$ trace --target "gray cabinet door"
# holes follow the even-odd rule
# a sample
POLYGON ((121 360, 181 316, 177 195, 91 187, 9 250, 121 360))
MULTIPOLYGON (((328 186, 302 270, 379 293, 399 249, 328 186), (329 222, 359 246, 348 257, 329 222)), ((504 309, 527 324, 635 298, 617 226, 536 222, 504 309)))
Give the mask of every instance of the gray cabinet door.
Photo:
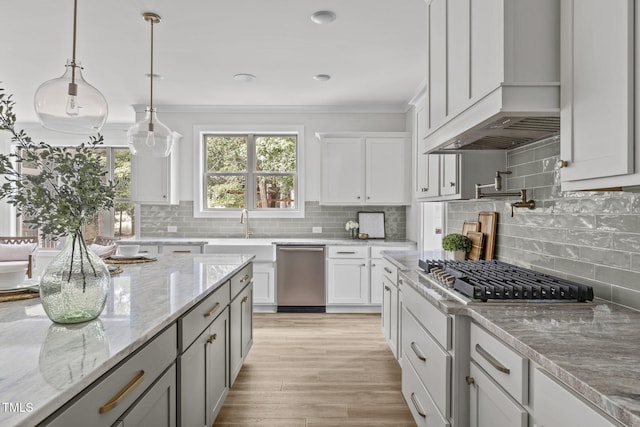
POLYGON ((177 419, 176 412, 176 368, 174 363, 148 391, 120 418, 116 424, 119 427, 142 427, 146 426, 163 427, 175 427, 177 419))
POLYGON ((179 358, 180 380, 180 417, 182 426, 208 426, 212 425, 229 390, 228 373, 228 338, 227 331, 229 320, 227 308, 225 309, 205 331, 197 337, 193 344, 179 358))
POLYGON ((251 283, 244 288, 232 302, 230 306, 230 366, 230 384, 233 385, 238 374, 242 367, 244 361, 253 341, 252 331, 253 295, 253 284, 251 283))
POLYGON ((253 292, 253 282, 243 291, 243 296, 241 301, 242 317, 242 341, 241 339, 242 347, 242 358, 244 363, 253 342, 253 292))

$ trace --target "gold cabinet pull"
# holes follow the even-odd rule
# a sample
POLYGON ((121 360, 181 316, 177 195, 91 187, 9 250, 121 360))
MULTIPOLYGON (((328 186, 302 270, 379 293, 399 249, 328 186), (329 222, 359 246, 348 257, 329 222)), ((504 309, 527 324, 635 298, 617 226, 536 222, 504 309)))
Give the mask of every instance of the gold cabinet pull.
POLYGON ((246 303, 248 300, 248 296, 244 296, 241 301, 242 303, 246 303))
POLYGON ((569 163, 568 161, 564 160, 560 160, 557 162, 557 166, 560 170, 560 168, 564 168, 568 167, 569 163))
POLYGON ((144 380, 144 370, 142 370, 121 390, 108 402, 104 405, 99 408, 99 413, 103 414, 111 410, 128 394, 137 386, 144 380))
POLYGON ((390 274, 392 273, 392 271, 386 267, 384 267, 384 271, 390 274))
POLYGON ((217 311, 220 306, 220 304, 221 303, 217 302, 212 309, 204 314, 204 316, 205 318, 210 317, 217 311))
POLYGON ((246 281, 249 277, 249 274, 245 274, 241 280, 240 278, 240 283, 242 283, 246 281))
POLYGON ((468 385, 472 385, 476 383, 475 382, 474 378, 470 376, 466 376, 465 379, 468 385))
POLYGON ((415 396, 415 393, 411 393, 411 400, 416 410, 421 417, 426 418, 426 414, 417 400, 415 396))
POLYGON ((478 344, 476 344, 475 348, 478 353, 486 360, 497 370, 506 374, 510 374, 510 369, 503 365, 489 353, 478 344))
POLYGON ((389 287, 385 285, 384 288, 386 291, 390 291, 390 288, 389 287))
POLYGON ((417 346, 415 342, 411 342, 410 346, 418 358, 422 361, 426 362, 427 359, 422 352, 417 346))
POLYGON ((217 339, 217 333, 214 333, 214 334, 210 336, 207 340, 208 343, 211 344, 217 339))

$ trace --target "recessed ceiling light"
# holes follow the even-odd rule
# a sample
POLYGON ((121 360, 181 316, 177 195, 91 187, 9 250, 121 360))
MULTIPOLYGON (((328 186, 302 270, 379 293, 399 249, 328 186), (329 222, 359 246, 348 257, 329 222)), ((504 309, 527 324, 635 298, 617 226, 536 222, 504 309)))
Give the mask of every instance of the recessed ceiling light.
POLYGON ((336 19, 336 15, 334 12, 330 11, 317 11, 311 15, 311 20, 315 23, 321 25, 330 23, 336 19))
POLYGON ((313 78, 318 81, 327 81, 331 79, 331 76, 327 74, 318 74, 313 77, 313 78))
POLYGON ((152 76, 155 80, 164 80, 164 76, 159 74, 155 73, 152 75, 150 73, 146 73, 145 76, 148 78, 152 76))
POLYGON ((239 73, 241 74, 237 74, 233 77, 236 81, 247 82, 252 82, 256 80, 256 76, 251 74, 243 73, 239 73))

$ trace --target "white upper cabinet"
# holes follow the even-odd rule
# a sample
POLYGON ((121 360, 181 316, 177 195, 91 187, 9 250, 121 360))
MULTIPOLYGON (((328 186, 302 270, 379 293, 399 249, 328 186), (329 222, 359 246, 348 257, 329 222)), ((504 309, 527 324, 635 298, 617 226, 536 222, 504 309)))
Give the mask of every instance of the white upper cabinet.
POLYGON ((561 172, 562 190, 583 190, 640 185, 640 175, 633 165, 640 160, 637 147, 634 124, 637 116, 635 101, 637 71, 634 61, 639 36, 635 33, 634 18, 638 13, 632 0, 605 2, 593 0, 562 0, 562 24, 561 159, 566 162, 561 172))
POLYGON ((560 25, 560 0, 523 1, 519 0, 425 0, 427 4, 427 100, 425 119, 426 134, 424 139, 426 150, 430 152, 456 148, 482 140, 483 146, 492 143, 501 149, 510 148, 559 131, 560 60, 559 55, 560 25))
POLYGON ((174 147, 170 155, 164 158, 159 158, 147 157, 136 155, 131 155, 131 198, 134 203, 147 204, 179 204, 177 186, 178 162, 177 147, 174 147))
POLYGON ((410 154, 409 133, 386 133, 370 133, 316 134, 321 141, 322 159, 321 204, 364 205, 409 205, 410 154))

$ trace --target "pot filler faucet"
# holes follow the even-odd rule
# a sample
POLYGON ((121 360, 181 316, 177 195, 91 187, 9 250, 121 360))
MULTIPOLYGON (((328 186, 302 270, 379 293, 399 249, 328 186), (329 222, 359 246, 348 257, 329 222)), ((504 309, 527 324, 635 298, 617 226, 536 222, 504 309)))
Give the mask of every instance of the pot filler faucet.
POLYGON ((535 200, 527 200, 527 190, 523 189, 518 192, 501 192, 483 193, 482 188, 493 188, 497 191, 502 190, 502 174, 511 174, 511 171, 496 171, 494 182, 489 184, 475 184, 475 195, 476 199, 479 199, 487 197, 515 197, 519 196, 521 199, 520 201, 511 203, 511 217, 514 217, 514 208, 522 208, 535 209, 535 200))
POLYGON ((245 224, 245 238, 249 239, 252 233, 250 230, 249 215, 249 211, 245 208, 243 208, 241 212, 241 216, 240 221, 241 224, 245 224), (246 215, 246 219, 245 221, 245 217, 246 215))

